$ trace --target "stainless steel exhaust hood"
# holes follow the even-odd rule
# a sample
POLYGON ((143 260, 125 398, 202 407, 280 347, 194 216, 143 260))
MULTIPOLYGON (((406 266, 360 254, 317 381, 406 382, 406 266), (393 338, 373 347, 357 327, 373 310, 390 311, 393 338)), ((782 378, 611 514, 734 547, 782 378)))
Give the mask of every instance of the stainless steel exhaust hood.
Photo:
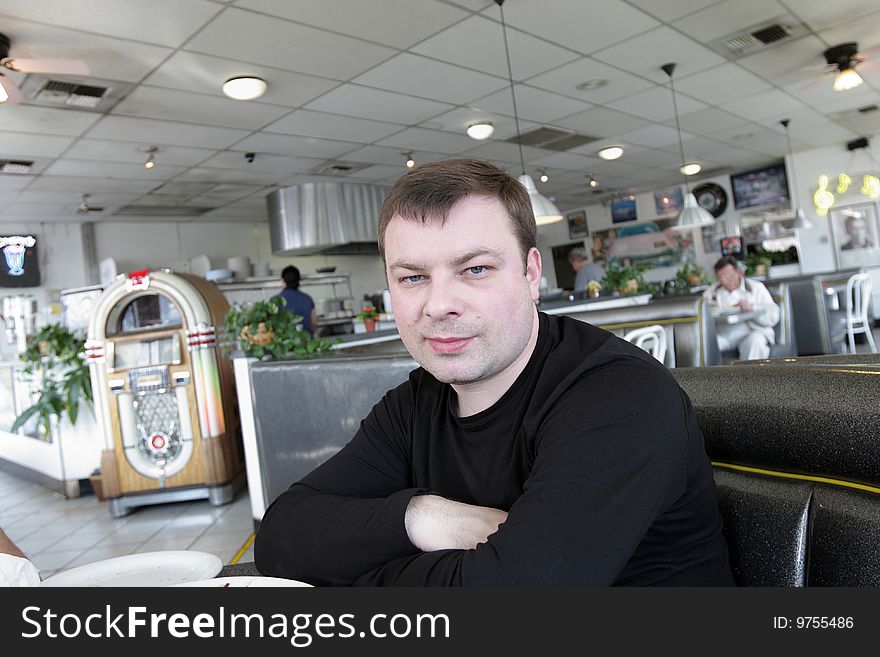
POLYGON ((311 182, 279 189, 267 195, 271 245, 274 256, 316 254, 339 255, 378 255, 377 224, 382 204, 388 192, 388 186, 342 182, 311 182))

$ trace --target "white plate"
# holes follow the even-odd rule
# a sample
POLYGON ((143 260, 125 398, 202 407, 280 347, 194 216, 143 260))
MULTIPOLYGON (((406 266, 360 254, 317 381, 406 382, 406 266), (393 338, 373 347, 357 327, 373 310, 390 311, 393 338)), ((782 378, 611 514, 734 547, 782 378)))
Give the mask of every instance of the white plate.
POLYGON ((210 578, 222 570, 222 561, 215 555, 209 553, 194 551, 161 551, 135 554, 108 559, 85 565, 57 574, 44 580, 41 585, 51 587, 152 587, 167 586, 210 578))
POLYGON ((298 580, 258 576, 228 576, 189 582, 173 585, 180 587, 312 587, 312 585, 298 580))

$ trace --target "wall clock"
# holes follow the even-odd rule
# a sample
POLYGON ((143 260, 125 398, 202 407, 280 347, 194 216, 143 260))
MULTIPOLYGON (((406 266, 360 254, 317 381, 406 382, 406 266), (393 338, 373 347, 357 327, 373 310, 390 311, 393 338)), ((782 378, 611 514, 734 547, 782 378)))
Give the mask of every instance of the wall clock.
POLYGON ((728 201, 728 196, 724 188, 715 183, 704 183, 693 188, 693 193, 699 205, 708 211, 716 219, 725 212, 728 201))

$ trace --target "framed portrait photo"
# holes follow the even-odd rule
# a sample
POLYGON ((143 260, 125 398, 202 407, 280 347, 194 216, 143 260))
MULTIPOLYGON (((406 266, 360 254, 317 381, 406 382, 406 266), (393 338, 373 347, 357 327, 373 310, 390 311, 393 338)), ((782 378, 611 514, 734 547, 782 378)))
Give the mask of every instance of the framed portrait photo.
POLYGON ((574 211, 566 214, 566 219, 568 224, 569 234, 571 239, 575 239, 584 237, 588 235, 587 219, 585 211, 574 211))
POLYGON ((880 229, 878 229, 877 203, 865 203, 831 210, 829 214, 835 254, 838 269, 845 269, 880 263, 880 229))

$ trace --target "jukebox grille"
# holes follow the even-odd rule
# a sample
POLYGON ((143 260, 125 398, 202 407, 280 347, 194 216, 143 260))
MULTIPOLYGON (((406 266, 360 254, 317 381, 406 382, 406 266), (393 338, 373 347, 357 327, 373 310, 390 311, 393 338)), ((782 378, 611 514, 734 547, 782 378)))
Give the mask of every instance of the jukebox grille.
POLYGON ((172 392, 154 392, 140 395, 134 403, 136 409, 138 438, 137 449, 154 464, 161 465, 174 461, 181 454, 180 423, 177 396, 172 392))

